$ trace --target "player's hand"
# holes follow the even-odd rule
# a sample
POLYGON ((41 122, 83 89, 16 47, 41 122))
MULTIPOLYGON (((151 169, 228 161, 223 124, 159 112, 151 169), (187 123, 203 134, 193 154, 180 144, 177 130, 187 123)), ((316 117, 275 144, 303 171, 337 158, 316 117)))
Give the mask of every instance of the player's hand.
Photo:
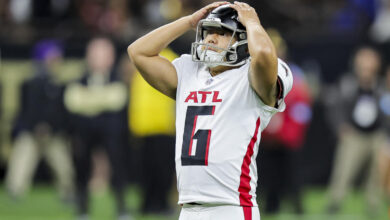
POLYGON ((221 1, 219 2, 215 2, 206 6, 195 12, 191 15, 189 16, 191 28, 196 29, 197 25, 200 20, 204 18, 214 9, 222 5, 228 4, 230 3, 225 1, 221 1))
POLYGON ((260 24, 260 21, 255 9, 246 3, 235 1, 234 4, 230 4, 230 7, 234 8, 238 13, 238 18, 241 23, 242 23, 246 28, 248 24, 253 22, 256 23, 260 24))

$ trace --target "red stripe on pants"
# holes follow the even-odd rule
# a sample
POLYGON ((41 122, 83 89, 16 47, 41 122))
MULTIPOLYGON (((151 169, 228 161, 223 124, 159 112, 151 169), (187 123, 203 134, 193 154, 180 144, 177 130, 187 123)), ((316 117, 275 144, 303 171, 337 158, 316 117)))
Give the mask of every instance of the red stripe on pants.
POLYGON ((244 220, 252 220, 252 207, 247 206, 243 206, 244 218, 244 220))

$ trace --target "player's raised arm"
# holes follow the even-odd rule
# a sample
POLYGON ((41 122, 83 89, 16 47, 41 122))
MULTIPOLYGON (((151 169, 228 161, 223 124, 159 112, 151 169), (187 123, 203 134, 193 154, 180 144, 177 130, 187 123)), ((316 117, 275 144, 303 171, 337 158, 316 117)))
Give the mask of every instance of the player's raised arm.
POLYGON ((275 106, 277 95, 276 96, 277 88, 277 68, 278 64, 276 52, 271 40, 262 26, 256 12, 252 7, 245 3, 239 2, 235 2, 230 6, 238 12, 240 22, 245 26, 247 31, 248 47, 251 58, 251 63, 249 76, 251 85, 256 92, 261 98, 264 103, 271 106, 275 106))
POLYGON ((173 22, 156 29, 132 43, 128 48, 128 54, 141 74, 148 83, 156 89, 170 97, 175 98, 175 93, 177 86, 177 75, 174 66, 166 59, 158 55, 165 48, 174 40, 192 28, 196 28, 198 21, 205 17, 210 11, 219 6, 229 2, 215 2, 199 10, 192 15, 183 17, 173 22))

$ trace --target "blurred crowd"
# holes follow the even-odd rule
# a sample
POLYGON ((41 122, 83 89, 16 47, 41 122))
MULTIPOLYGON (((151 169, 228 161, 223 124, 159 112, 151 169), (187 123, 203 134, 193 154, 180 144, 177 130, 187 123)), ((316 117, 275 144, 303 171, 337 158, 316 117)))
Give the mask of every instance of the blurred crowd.
MULTIPOLYGON (((2 27, 0 34, 0 40, 9 43, 25 43, 45 37, 60 38, 65 41, 84 40, 94 35, 103 33, 119 41, 127 43, 130 38, 137 37, 141 33, 190 13, 214 0, 191 1, 187 0, 78 0, 0 0, 0 23, 2 27)), ((300 0, 267 0, 263 1, 247 0, 249 4, 256 8, 264 26, 272 26, 283 32, 288 37, 300 38, 304 41, 313 37, 342 36, 349 36, 358 40, 364 38, 368 33, 375 41, 384 42, 390 39, 389 22, 390 3, 386 0, 320 0, 316 1, 300 0)))
MULTIPOLYGON (((151 29, 188 14, 213 1, 164 0, 0 0, 0 90, 1 150, 0 177, 10 197, 18 201, 23 198, 33 183, 42 158, 50 169, 62 202, 75 204, 78 219, 88 219, 90 190, 109 183, 115 199, 117 219, 132 219, 132 210, 128 209, 124 195, 128 184, 137 184, 143 189, 141 213, 173 214, 175 207, 170 198, 175 191, 174 152, 174 131, 175 103, 152 88, 145 82, 125 54, 127 45, 151 29), (15 87, 19 94, 14 101, 19 103, 15 113, 10 115, 6 95, 6 71, 2 71, 10 60, 22 63, 27 60, 32 62, 30 72, 15 87), (82 64, 75 78, 64 77, 64 66, 70 58, 79 60, 82 64)), ((302 197, 306 186, 319 185, 327 187, 328 203, 323 211, 332 214, 339 212, 348 193, 359 183, 363 184, 367 213, 374 216, 390 198, 390 0, 269 0, 261 1, 249 0, 248 3, 255 7, 262 23, 266 28, 277 49, 279 57, 288 63, 294 75, 294 87, 287 98, 287 110, 274 117, 263 135, 258 159, 259 169, 259 199, 265 213, 278 213, 284 199, 291 201, 292 212, 299 214, 306 212, 302 197)), ((195 33, 188 33, 160 54, 171 61, 183 53, 189 53, 195 33)))

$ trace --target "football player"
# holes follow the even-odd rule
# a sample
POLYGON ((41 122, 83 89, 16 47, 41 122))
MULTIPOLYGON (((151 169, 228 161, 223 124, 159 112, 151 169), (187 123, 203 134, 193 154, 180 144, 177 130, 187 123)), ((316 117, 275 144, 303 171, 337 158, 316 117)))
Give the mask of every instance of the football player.
POLYGON ((162 93, 176 100, 176 149, 175 158, 179 199, 178 203, 183 206, 179 219, 232 219, 236 220, 261 219, 256 200, 257 169, 255 159, 257 155, 261 134, 273 115, 285 109, 284 98, 292 87, 292 75, 288 66, 277 57, 274 46, 261 24, 256 12, 250 5, 240 2, 215 2, 189 15, 161 27, 140 38, 128 47, 129 56, 147 82, 162 93), (192 45, 191 55, 185 54, 171 62, 159 56, 160 52, 174 40, 186 32, 196 28, 196 40, 192 45))

